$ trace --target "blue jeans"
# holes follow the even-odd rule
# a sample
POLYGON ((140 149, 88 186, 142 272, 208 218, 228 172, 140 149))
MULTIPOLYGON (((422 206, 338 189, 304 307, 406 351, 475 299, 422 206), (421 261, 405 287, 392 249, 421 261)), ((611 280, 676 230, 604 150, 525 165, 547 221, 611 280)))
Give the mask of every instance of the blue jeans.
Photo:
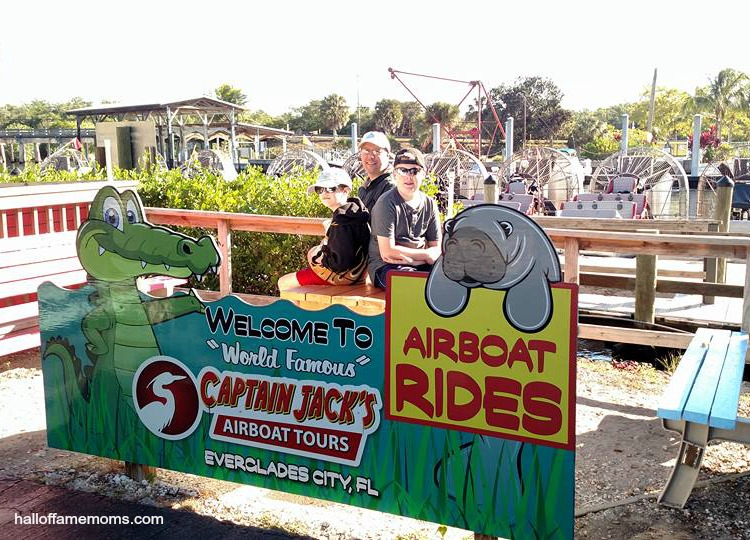
POLYGON ((387 281, 386 282, 387 273, 392 270, 410 272, 424 271, 429 272, 433 266, 429 264, 424 264, 416 266, 393 264, 386 264, 375 272, 374 278, 375 276, 374 285, 379 288, 385 289, 387 281))

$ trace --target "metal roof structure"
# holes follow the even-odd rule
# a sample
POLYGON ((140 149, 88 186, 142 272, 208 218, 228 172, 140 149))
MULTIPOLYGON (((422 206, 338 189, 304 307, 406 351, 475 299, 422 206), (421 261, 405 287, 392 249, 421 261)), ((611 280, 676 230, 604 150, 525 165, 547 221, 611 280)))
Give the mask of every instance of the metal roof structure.
POLYGON ((245 111, 244 107, 212 97, 202 96, 196 98, 150 103, 133 103, 127 104, 119 103, 98 105, 69 110, 65 112, 81 119, 88 117, 92 118, 95 122, 103 121, 109 119, 121 121, 126 120, 144 120, 153 115, 165 118, 168 110, 175 115, 184 116, 197 116, 201 114, 217 114, 229 116, 231 113, 245 111))
POLYGON ((210 125, 221 122, 229 126, 230 140, 230 150, 233 162, 237 163, 235 132, 237 125, 236 114, 247 109, 239 105, 208 96, 160 102, 98 105, 69 110, 66 114, 75 115, 78 131, 84 118, 90 118, 96 123, 110 120, 122 122, 128 120, 143 121, 154 119, 158 132, 157 148, 166 155, 166 160, 170 168, 175 164, 174 124, 176 124, 181 133, 187 125, 202 125, 206 142, 208 144, 208 129, 210 125), (166 127, 166 150, 162 146, 162 127, 166 127))

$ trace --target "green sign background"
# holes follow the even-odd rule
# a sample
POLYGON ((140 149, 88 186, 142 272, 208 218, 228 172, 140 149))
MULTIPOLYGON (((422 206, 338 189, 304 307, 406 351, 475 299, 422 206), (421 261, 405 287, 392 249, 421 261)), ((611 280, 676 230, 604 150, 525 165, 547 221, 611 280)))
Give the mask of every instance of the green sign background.
POLYGON ((49 446, 339 502, 462 528, 486 534, 511 538, 573 538, 574 455, 572 451, 462 432, 391 421, 383 417, 385 316, 360 316, 339 305, 317 312, 304 311, 284 300, 262 307, 250 306, 231 296, 206 305, 214 316, 219 308, 251 318, 250 330, 262 320, 295 319, 301 326, 310 321, 327 324, 327 344, 253 336, 247 325, 233 326, 226 334, 220 329, 212 332, 205 313, 170 311, 180 298, 156 299, 141 297, 145 303, 158 303, 159 323, 151 322, 161 356, 176 359, 196 381, 207 367, 218 373, 232 372, 273 381, 297 381, 371 389, 380 397, 379 426, 366 438, 358 466, 215 439, 211 435, 212 411, 201 409, 189 435, 170 439, 153 433, 140 419, 133 395, 133 369, 154 358, 153 349, 141 349, 121 338, 112 355, 90 355, 91 342, 82 329, 82 320, 92 315, 91 286, 68 292, 46 283, 39 290, 43 366, 49 446), (284 362, 292 348, 292 356, 354 366, 343 376, 296 371, 284 362), (225 361, 224 347, 238 347, 244 351, 277 350, 277 367, 263 367, 225 361), (357 345, 354 330, 342 332, 348 335, 343 345, 332 321, 350 320, 355 328, 365 328, 357 345), (369 346, 362 348, 369 332, 372 338, 369 346), (88 387, 80 374, 88 374, 88 387))

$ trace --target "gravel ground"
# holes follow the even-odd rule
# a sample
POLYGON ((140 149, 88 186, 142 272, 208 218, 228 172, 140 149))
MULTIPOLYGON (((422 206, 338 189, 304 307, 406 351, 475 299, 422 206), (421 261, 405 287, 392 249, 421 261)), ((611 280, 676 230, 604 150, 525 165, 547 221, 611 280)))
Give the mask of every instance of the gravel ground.
MULTIPOLYGON (((750 539, 750 447, 731 443, 711 444, 706 453, 698 484, 683 511, 656 505, 656 496, 669 475, 679 444, 676 434, 664 431, 655 415, 656 403, 669 377, 645 364, 630 362, 613 363, 580 359, 578 369, 577 386, 576 505, 575 533, 577 538, 606 539, 750 539)), ((84 491, 94 491, 129 501, 186 509, 238 523, 277 529, 322 539, 365 539, 472 538, 472 533, 456 529, 441 530, 438 525, 287 494, 184 474, 159 470, 156 481, 135 482, 123 474, 120 462, 47 448, 46 444, 41 373, 38 369, 38 350, 0 360, 0 478, 22 478, 84 491)), ((743 396, 741 409, 744 416, 750 416, 750 395, 743 396)))

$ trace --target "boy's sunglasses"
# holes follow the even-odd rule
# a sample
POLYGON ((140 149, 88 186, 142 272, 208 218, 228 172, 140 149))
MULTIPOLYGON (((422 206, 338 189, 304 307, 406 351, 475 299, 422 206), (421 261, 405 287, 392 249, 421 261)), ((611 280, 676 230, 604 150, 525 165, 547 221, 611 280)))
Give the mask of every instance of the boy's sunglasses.
POLYGON ((395 168, 394 171, 398 174, 404 176, 408 175, 415 176, 423 169, 416 167, 412 168, 395 168))
POLYGON ((314 190, 316 194, 327 193, 333 193, 337 191, 340 187, 341 186, 333 187, 326 187, 316 186, 315 185, 314 190))

